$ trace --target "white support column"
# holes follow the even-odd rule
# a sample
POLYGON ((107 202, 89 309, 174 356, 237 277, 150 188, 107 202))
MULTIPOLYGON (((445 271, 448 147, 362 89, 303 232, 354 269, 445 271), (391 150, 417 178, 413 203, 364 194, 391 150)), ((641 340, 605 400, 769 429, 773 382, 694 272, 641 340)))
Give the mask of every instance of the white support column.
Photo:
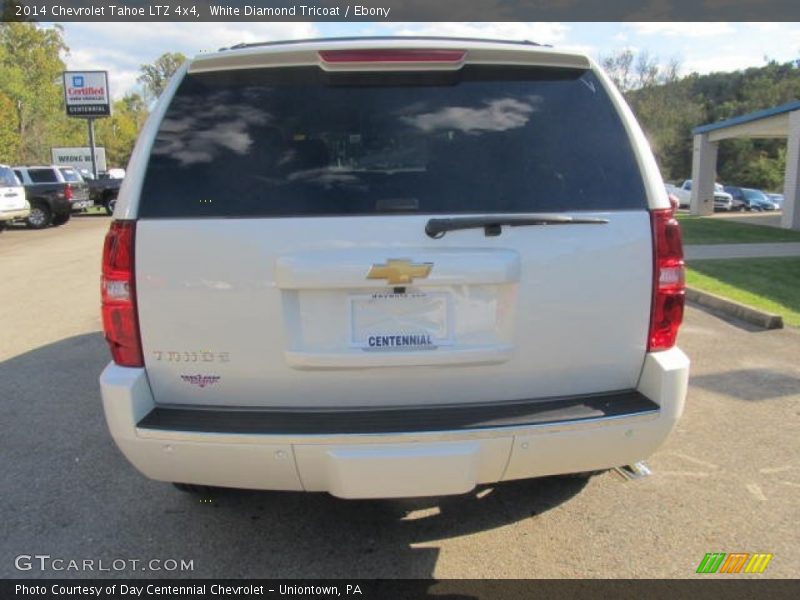
POLYGON ((713 213, 714 184, 715 182, 718 144, 709 141, 708 133, 695 135, 693 145, 692 176, 691 205, 691 215, 709 215, 713 213))
POLYGON ((786 157, 786 165, 784 189, 784 200, 781 224, 783 228, 800 230, 800 110, 789 113, 789 126, 786 157))

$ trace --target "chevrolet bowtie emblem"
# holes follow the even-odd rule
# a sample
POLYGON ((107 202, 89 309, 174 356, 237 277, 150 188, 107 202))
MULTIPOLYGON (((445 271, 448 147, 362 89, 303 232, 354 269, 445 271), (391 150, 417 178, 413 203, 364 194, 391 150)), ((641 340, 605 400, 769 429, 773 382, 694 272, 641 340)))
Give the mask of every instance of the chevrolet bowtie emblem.
POLYGON ((372 266, 367 276, 367 279, 385 279, 388 284, 396 285, 401 284, 408 284, 412 283, 414 278, 427 278, 433 266, 433 263, 413 263, 409 260, 405 259, 388 259, 385 265, 377 264, 372 266))

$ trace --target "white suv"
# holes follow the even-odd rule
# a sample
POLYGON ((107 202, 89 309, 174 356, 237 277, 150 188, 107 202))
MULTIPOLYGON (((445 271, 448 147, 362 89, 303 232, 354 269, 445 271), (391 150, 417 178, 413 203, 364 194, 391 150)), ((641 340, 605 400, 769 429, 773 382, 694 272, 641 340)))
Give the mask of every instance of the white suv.
POLYGON ((10 167, 5 165, 0 164, 0 231, 4 230, 8 222, 18 219, 23 219, 29 216, 30 210, 30 206, 26 198, 25 192, 24 188, 10 167))
POLYGON ((458 494, 488 482, 606 469, 641 461, 661 445, 682 414, 690 361, 674 344, 685 303, 680 232, 650 149, 631 112, 603 72, 586 56, 525 43, 423 38, 372 38, 246 45, 194 58, 170 83, 137 143, 105 243, 102 292, 104 330, 113 359, 100 377, 105 414, 112 436, 126 457, 146 476, 175 483, 260 489, 326 491, 345 499, 458 494))

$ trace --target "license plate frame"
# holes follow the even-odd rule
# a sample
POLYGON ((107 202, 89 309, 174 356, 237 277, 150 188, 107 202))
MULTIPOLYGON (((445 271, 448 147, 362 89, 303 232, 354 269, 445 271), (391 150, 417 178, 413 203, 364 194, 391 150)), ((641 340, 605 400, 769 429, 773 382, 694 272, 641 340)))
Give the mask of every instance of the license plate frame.
POLYGON ((423 292, 395 293, 387 292, 361 293, 348 295, 346 338, 351 348, 359 348, 366 351, 402 351, 433 350, 441 346, 450 346, 454 344, 454 332, 455 328, 452 296, 445 292, 423 292), (406 322, 394 327, 381 328, 379 323, 369 322, 382 320, 387 321, 406 322), (429 323, 423 323, 421 319, 426 317, 429 323))

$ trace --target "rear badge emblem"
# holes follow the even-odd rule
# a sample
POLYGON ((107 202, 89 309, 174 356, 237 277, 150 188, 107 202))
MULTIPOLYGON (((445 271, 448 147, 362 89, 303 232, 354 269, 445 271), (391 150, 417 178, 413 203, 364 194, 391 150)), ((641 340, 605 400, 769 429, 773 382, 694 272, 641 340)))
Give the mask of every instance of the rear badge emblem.
POLYGON ((220 376, 194 375, 180 375, 181 379, 186 382, 191 384, 203 388, 210 386, 216 383, 220 378, 220 376))
POLYGON ((385 279, 387 283, 392 285, 412 283, 414 278, 427 278, 433 267, 433 263, 413 263, 408 259, 390 259, 384 264, 373 264, 367 276, 367 279, 385 279))

